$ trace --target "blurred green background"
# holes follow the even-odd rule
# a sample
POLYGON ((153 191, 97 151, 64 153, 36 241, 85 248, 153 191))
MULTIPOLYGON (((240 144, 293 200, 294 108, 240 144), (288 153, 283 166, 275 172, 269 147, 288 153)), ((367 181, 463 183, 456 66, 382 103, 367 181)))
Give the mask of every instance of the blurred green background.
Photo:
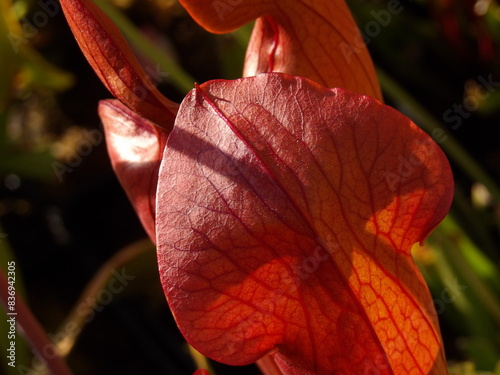
MULTIPOLYGON (((98 100, 110 97, 79 50, 56 1, 0 0, 0 266, 15 258, 18 278, 16 286, 48 333, 55 336, 78 309, 91 306, 92 286, 82 299, 78 299, 90 282, 99 292, 114 277, 108 270, 124 270, 133 278, 119 293, 101 294, 94 313, 81 322, 67 359, 75 374, 139 374, 143 373, 192 374, 197 367, 175 326, 159 286, 153 246, 141 240, 146 236, 110 167, 96 108, 98 100), (95 273, 110 259, 112 263, 96 278, 95 273)), ((400 1, 397 12, 388 12, 391 1, 349 1, 350 5, 377 67, 386 101, 410 117, 436 140, 450 158, 456 182, 455 200, 449 216, 414 255, 433 293, 452 374, 500 373, 500 153, 500 6, 497 1, 477 0, 400 1)), ((251 26, 228 35, 211 35, 196 25, 175 0, 114 0, 114 9, 131 21, 119 23, 131 41, 146 38, 159 48, 155 51, 138 50, 141 61, 166 97, 180 102, 190 86, 168 74, 167 64, 177 64, 198 83, 217 78, 238 78, 241 74, 243 58, 251 26), (152 57, 160 53, 167 63, 159 65, 152 57)), ((31 352, 18 337, 18 365, 32 366, 31 352)), ((234 373, 235 368, 214 364, 218 374, 234 373)), ((237 370, 241 375, 259 373, 252 365, 237 370)), ((0 373, 21 373, 11 371, 1 355, 0 373)), ((7 342, 0 341, 2 351, 7 342)))

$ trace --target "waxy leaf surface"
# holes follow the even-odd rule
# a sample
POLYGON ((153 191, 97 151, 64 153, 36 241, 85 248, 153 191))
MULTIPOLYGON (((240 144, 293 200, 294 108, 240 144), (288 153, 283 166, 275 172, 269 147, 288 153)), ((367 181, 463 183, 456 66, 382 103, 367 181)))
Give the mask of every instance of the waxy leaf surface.
POLYGON ((168 134, 172 128, 179 105, 165 98, 156 88, 135 57, 127 42, 113 22, 90 0, 62 0, 61 4, 72 31, 83 53, 103 83, 118 100, 102 101, 99 106, 99 114, 103 122, 110 159, 117 176, 133 205, 150 239, 155 240, 155 204, 159 165, 168 134))
POLYGON ((105 130, 107 147, 113 168, 118 178, 134 207, 149 237, 155 241, 155 205, 159 166, 168 135, 166 131, 156 126, 151 122, 141 117, 117 100, 100 101, 99 108, 99 114, 105 130))
POLYGON ((157 239, 160 274, 166 295, 179 327, 188 341, 202 353, 218 361, 234 365, 249 364, 268 354, 286 374, 367 374, 376 369, 378 374, 446 374, 446 368, 436 316, 428 290, 411 257, 410 247, 421 240, 442 220, 450 205, 453 187, 449 166, 443 154, 430 138, 403 115, 371 98, 340 89, 325 89, 307 79, 273 73, 232 81, 211 81, 193 90, 181 104, 175 127, 168 140, 160 170, 157 204, 157 239))
POLYGON ((306 77, 326 87, 341 87, 360 94, 365 94, 381 100, 382 96, 372 62, 361 35, 344 0, 326 1, 304 0, 236 0, 232 1, 218 0, 211 1, 199 0, 180 0, 182 4, 199 24, 211 32, 222 33, 228 32, 257 19, 247 52, 244 71, 244 76, 251 76, 266 72, 281 72, 293 75, 306 77))
POLYGON ((167 99, 158 91, 135 57, 127 42, 118 29, 99 7, 90 0, 60 0, 66 18, 77 41, 82 51, 94 70, 111 94, 132 110, 167 130, 171 130, 178 107, 178 104, 167 99))

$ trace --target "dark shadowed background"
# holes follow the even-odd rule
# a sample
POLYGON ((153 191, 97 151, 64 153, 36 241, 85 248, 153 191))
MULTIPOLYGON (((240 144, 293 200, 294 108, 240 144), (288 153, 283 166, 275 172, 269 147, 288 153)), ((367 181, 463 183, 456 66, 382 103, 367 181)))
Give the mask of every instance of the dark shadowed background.
MULTIPOLYGON (((15 259, 17 277, 16 286, 48 333, 54 336, 61 329, 80 333, 67 360, 75 374, 136 374, 157 373, 173 375, 193 374, 196 367, 170 313, 159 284, 153 247, 144 242, 145 233, 111 169, 96 108, 98 100, 110 97, 80 52, 60 9, 50 1, 0 0, 4 19, 0 21, 0 242, 2 267, 10 260, 15 259), (115 269, 97 292, 96 310, 85 318, 89 322, 80 329, 63 323, 72 309, 82 316, 90 311, 91 301, 78 299, 99 268, 115 255, 131 252, 139 255, 115 269)), ((500 357, 499 202, 491 187, 470 175, 463 150, 483 169, 493 186, 500 183, 500 47, 500 7, 496 1, 481 0, 441 1, 367 1, 349 0, 350 4, 379 71, 386 101, 414 119, 449 153, 457 185, 457 198, 452 209, 453 223, 446 224, 416 256, 434 296, 450 364, 462 363, 459 373, 474 373, 472 368, 492 372, 500 357), (421 123, 430 117, 437 121, 437 131, 421 123), (449 150, 452 136, 462 148, 449 150), (455 261, 465 252, 465 265, 455 261)), ((240 76, 249 28, 230 35, 211 35, 198 26, 174 0, 114 0, 115 4, 149 37, 200 83, 217 78, 235 79, 240 76)), ((180 102, 185 94, 170 83, 168 74, 153 62, 143 58, 160 90, 171 99, 180 102)), ((258 374, 253 365, 239 369, 215 364, 217 374, 258 374)), ((32 367, 32 357, 23 351, 19 336, 17 364, 32 367)), ((6 365, 3 353, 0 357, 0 373, 29 373, 24 370, 13 371, 6 365)))

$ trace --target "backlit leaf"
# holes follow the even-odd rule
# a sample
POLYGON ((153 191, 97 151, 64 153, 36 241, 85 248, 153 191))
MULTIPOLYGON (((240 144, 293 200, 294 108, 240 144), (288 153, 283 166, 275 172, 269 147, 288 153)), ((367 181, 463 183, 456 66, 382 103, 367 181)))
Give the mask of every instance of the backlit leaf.
POLYGON ((168 135, 163 129, 156 126, 151 122, 139 116, 117 100, 106 100, 99 103, 99 114, 104 126, 108 151, 114 171, 133 205, 150 239, 155 240, 155 200, 159 166, 168 135))
POLYGON ((453 184, 449 166, 443 154, 430 138, 399 112, 370 98, 340 89, 327 89, 303 78, 273 73, 232 81, 211 81, 193 90, 181 104, 175 127, 168 140, 160 170, 157 201, 157 241, 161 280, 172 311, 184 336, 200 352, 218 361, 234 365, 251 363, 266 355, 287 374, 387 374, 447 374, 437 320, 429 292, 411 257, 410 247, 421 240, 442 220, 451 203, 453 184))
POLYGON ((111 94, 132 110, 167 130, 171 130, 178 107, 178 104, 167 99, 158 91, 135 57, 125 39, 118 29, 99 7, 90 0, 60 0, 63 10, 73 33, 82 51, 94 70, 111 94))

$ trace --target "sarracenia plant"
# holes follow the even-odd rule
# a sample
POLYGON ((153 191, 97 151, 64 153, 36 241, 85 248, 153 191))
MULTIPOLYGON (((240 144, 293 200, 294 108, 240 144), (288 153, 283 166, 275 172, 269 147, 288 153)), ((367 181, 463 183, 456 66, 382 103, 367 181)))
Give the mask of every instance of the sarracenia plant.
POLYGON ((101 101, 98 110, 104 125, 110 157, 116 172, 150 237, 157 244, 159 272, 166 297, 181 332, 191 345, 209 358, 234 366, 257 362, 265 374, 447 374, 446 363, 437 318, 430 294, 409 252, 414 243, 423 241, 447 213, 452 200, 453 182, 448 161, 434 142, 404 115, 381 103, 382 97, 372 63, 344 0, 242 0, 233 2, 180 0, 199 25, 212 32, 226 33, 256 19, 245 62, 244 78, 232 81, 218 80, 196 85, 179 106, 162 95, 153 85, 115 25, 91 0, 60 0, 69 23, 86 58, 116 99, 101 101))

